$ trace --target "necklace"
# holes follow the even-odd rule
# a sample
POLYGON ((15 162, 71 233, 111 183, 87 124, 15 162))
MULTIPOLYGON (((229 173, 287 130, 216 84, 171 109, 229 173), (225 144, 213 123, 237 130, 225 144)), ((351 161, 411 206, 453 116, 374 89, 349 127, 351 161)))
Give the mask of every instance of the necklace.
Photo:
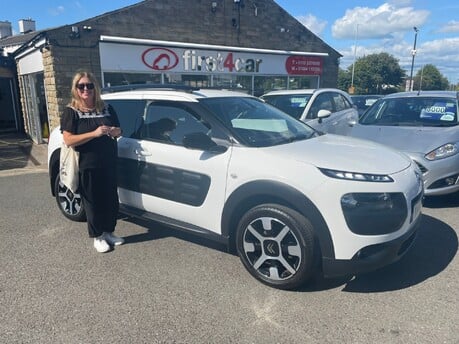
POLYGON ((86 112, 93 112, 95 109, 95 107, 87 107, 81 106, 81 110, 85 111, 86 112))

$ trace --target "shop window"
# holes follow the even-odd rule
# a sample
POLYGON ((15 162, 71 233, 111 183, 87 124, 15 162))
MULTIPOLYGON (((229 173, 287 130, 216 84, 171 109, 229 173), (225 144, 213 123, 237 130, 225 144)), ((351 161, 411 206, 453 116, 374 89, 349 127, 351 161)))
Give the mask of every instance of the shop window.
POLYGON ((24 106, 23 110, 25 119, 27 132, 35 143, 40 143, 48 138, 49 130, 45 91, 44 86, 44 76, 42 71, 38 73, 34 73, 21 75, 21 81, 23 92, 24 106))
POLYGON ((143 73, 124 73, 104 72, 104 87, 125 85, 140 84, 161 84, 161 74, 143 73))
POLYGON ((316 76, 298 76, 293 77, 289 77, 288 88, 291 89, 303 89, 318 88, 318 77, 316 76))
POLYGON ((201 88, 206 87, 211 87, 211 79, 210 75, 203 75, 181 74, 165 74, 165 83, 174 84, 181 84, 193 87, 201 88))
POLYGON ((252 76, 248 76, 228 75, 227 74, 223 75, 219 74, 213 76, 213 86, 218 88, 222 88, 237 91, 244 92, 249 94, 253 94, 252 85, 252 76))
POLYGON ((287 87, 287 77, 273 76, 254 76, 254 90, 253 94, 256 96, 260 96, 263 94, 273 90, 286 89, 287 87))
POLYGON ((18 130, 19 128, 19 122, 16 115, 16 103, 15 105, 16 98, 15 93, 13 87, 13 78, 4 78, 0 77, 0 132, 18 130))

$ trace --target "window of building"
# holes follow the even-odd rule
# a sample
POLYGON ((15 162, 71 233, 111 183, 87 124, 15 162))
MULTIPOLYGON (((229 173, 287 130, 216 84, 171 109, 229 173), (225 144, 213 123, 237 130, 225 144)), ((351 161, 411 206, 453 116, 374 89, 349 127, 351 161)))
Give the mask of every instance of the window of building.
POLYGON ((287 89, 287 84, 288 78, 279 76, 254 76, 254 95, 259 96, 269 91, 283 89, 287 89))
POLYGON ((131 73, 109 72, 104 72, 104 87, 125 85, 138 84, 149 84, 147 83, 160 84, 161 82, 161 74, 145 73, 131 73))

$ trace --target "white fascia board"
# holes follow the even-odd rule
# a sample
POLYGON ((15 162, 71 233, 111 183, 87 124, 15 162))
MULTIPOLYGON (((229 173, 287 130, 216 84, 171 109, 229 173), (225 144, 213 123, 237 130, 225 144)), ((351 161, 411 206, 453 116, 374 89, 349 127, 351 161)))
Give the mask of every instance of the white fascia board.
POLYGON ((188 48, 217 50, 227 50, 244 52, 261 53, 267 54, 290 55, 317 56, 326 57, 330 55, 327 53, 294 51, 280 50, 260 49, 239 47, 216 45, 189 43, 157 40, 141 39, 124 37, 100 35, 100 41, 117 43, 121 43, 139 45, 153 45, 188 48))
POLYGON ((42 38, 40 41, 33 43, 35 44, 28 43, 30 44, 28 48, 19 54, 15 56, 16 61, 17 60, 22 58, 25 56, 30 54, 39 49, 45 45, 47 40, 46 38, 42 38))

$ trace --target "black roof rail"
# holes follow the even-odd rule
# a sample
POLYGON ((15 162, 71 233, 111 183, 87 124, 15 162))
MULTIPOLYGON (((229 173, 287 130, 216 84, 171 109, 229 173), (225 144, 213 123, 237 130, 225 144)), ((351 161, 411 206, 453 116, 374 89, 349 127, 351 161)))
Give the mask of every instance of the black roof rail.
POLYGON ((189 92, 195 91, 199 90, 199 88, 181 84, 131 84, 129 85, 124 85, 105 87, 101 89, 101 93, 108 93, 128 91, 132 90, 145 89, 152 89, 175 90, 181 90, 189 92))

